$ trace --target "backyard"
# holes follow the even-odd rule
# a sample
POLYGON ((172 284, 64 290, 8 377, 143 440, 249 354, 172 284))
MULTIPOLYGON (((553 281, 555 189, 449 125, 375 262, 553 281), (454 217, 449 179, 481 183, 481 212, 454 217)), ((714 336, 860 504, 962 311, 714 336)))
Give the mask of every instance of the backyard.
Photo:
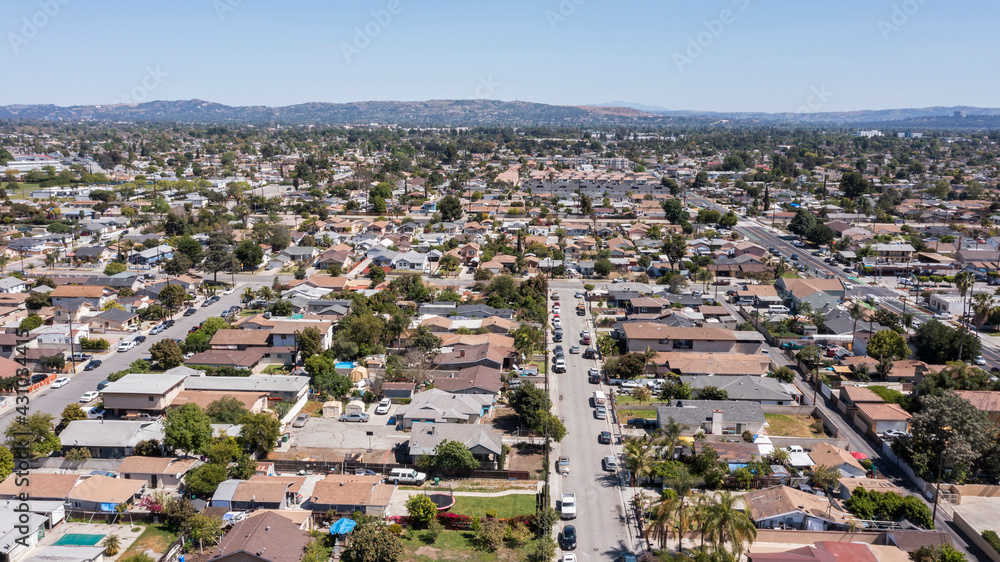
POLYGON ((823 428, 823 422, 817 418, 805 415, 797 415, 765 414, 765 418, 768 424, 767 433, 773 436, 798 437, 828 437, 823 428))
POLYGON ((520 515, 532 515, 535 511, 536 498, 534 494, 509 494, 503 496, 493 497, 457 496, 455 504, 449 511, 453 513, 481 518, 487 516, 487 510, 497 510, 496 517, 503 518, 508 518, 520 515))
POLYGON ((150 550, 157 553, 165 553, 171 544, 177 539, 177 535, 169 531, 164 524, 150 524, 127 550, 122 556, 123 558, 150 550))

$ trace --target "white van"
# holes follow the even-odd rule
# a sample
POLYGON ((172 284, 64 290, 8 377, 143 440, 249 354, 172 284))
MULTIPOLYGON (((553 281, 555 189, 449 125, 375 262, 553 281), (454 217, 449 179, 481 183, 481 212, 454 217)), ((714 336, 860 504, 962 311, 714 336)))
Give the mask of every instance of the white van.
POLYGON ((391 470, 387 479, 391 484, 403 484, 422 485, 426 479, 427 475, 412 469, 400 468, 396 468, 391 470))
POLYGON ((606 402, 606 397, 604 392, 600 391, 595 391, 593 395, 594 406, 604 405, 606 402))
POLYGON ((768 305, 768 312, 772 314, 787 314, 791 311, 789 308, 783 305, 768 305))

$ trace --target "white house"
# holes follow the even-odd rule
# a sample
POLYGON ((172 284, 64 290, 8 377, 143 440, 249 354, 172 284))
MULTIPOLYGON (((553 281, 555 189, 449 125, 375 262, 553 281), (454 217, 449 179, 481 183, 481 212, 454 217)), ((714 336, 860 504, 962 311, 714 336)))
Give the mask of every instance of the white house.
POLYGON ((428 265, 428 255, 418 252, 410 251, 397 255, 392 264, 393 269, 407 271, 416 271, 423 272, 427 271, 428 265))
POLYGON ((26 291, 27 285, 24 281, 15 277, 7 277, 0 279, 0 293, 22 293, 26 291))

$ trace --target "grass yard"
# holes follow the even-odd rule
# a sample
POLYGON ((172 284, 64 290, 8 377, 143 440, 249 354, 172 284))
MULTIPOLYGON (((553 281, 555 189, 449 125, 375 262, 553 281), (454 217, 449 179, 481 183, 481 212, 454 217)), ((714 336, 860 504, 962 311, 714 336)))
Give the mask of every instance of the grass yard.
POLYGON ((262 370, 262 374, 285 374, 289 372, 291 368, 281 365, 270 365, 262 370))
POLYGON ((510 494, 505 496, 491 497, 456 496, 456 503, 449 511, 459 514, 478 517, 485 517, 488 509, 496 509, 498 518, 507 518, 519 515, 532 515, 535 511, 535 494, 510 494))
POLYGON ((177 539, 177 535, 171 532, 167 529, 165 524, 152 524, 147 526, 143 532, 121 557, 123 558, 149 550, 158 553, 165 553, 170 545, 177 539))
POLYGON ((765 418, 769 425, 767 429, 768 435, 777 436, 800 437, 828 437, 823 429, 822 421, 811 416, 797 415, 765 414, 765 418))
POLYGON ((783 274, 782 273, 782 278, 791 279, 796 279, 801 277, 796 273, 792 272, 787 272, 783 274))
MULTIPOLYGON (((650 399, 644 402, 641 402, 633 396, 626 394, 615 394, 615 402, 619 407, 633 405, 649 405, 654 402, 661 402, 661 400, 657 397, 655 393, 651 393, 650 399)), ((655 411, 652 412, 655 416, 655 411)))
POLYGON ((475 545, 474 540, 475 534, 469 531, 446 530, 441 532, 436 541, 430 545, 424 539, 425 531, 419 530, 409 530, 403 539, 404 549, 402 560, 415 562, 458 561, 492 562, 504 560, 521 560, 525 554, 531 550, 534 540, 528 543, 520 549, 514 550, 506 549, 500 552, 491 552, 478 549, 475 545))
POLYGON ((461 479, 449 480, 443 479, 438 487, 426 482, 423 486, 413 486, 399 485, 400 490, 416 490, 470 492, 498 492, 510 490, 537 490, 537 481, 529 480, 509 480, 487 479, 461 479))
POLYGON ((308 401, 303 407, 300 413, 308 414, 313 417, 322 417, 322 410, 323 402, 313 401, 308 401))
POLYGON ((7 190, 8 196, 12 199, 28 199, 30 192, 39 188, 39 184, 35 183, 29 183, 19 182, 20 189, 16 190, 12 190, 9 182, 0 182, 3 184, 3 188, 7 190))

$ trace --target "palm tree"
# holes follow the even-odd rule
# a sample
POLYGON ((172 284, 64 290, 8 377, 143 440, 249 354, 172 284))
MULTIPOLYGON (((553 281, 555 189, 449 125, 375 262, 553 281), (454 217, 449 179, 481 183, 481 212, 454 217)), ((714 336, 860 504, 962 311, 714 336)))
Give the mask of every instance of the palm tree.
POLYGON ((10 258, 6 254, 2 254, 1 256, 0 254, 0 274, 1 274, 5 273, 5 269, 7 264, 8 264, 10 258))
POLYGON ((241 300, 244 302, 249 302, 253 300, 255 296, 255 290, 249 286, 247 286, 244 291, 241 300))
POLYGON ((692 528, 694 516, 692 507, 686 504, 687 497, 699 481, 690 474, 685 466, 678 466, 677 475, 669 480, 669 486, 677 495, 669 501, 674 515, 673 519, 677 530, 678 546, 677 550, 680 554, 682 550, 683 534, 692 528))
POLYGON ((716 549, 723 549, 726 542, 732 542, 730 551, 734 558, 739 559, 744 551, 744 542, 752 543, 756 536, 756 529, 747 514, 735 508, 735 498, 727 491, 719 495, 715 504, 710 509, 710 513, 706 522, 710 538, 714 542, 716 549))
POLYGON ((698 270, 695 274, 695 280, 703 283, 703 292, 707 290, 707 283, 712 280, 714 276, 712 272, 708 270, 703 268, 698 270))
POLYGON ((666 543, 671 533, 671 521, 674 513, 670 504, 671 500, 665 493, 661 502, 653 507, 650 533, 647 536, 647 545, 649 545, 649 540, 650 536, 657 539, 661 550, 666 548, 666 543))
POLYGON ((653 459, 652 452, 652 442, 645 437, 641 438, 633 438, 626 439, 623 450, 624 454, 624 465, 630 471, 633 481, 633 485, 637 484, 645 476, 651 471, 653 459))
POLYGON ((120 538, 114 534, 108 534, 103 541, 103 545, 105 548, 105 556, 114 557, 120 551, 121 543, 120 538))
POLYGON ((853 329, 853 333, 857 333, 857 326, 858 320, 864 318, 865 314, 865 308, 859 303, 855 301, 850 305, 848 307, 848 311, 851 317, 854 322, 853 329))
POLYGON ((986 293, 978 293, 972 296, 972 309, 974 313, 973 320, 978 332, 995 309, 993 303, 992 296, 986 293))
MULTIPOLYGON (((959 327, 960 332, 964 325, 968 303, 967 294, 973 286, 975 282, 974 274, 970 270, 965 270, 955 275, 954 283, 962 298, 966 299, 963 305, 963 312, 961 321, 959 327)), ((963 350, 964 341, 965 339, 964 334, 960 334, 958 354, 957 359, 961 361, 963 350)))

